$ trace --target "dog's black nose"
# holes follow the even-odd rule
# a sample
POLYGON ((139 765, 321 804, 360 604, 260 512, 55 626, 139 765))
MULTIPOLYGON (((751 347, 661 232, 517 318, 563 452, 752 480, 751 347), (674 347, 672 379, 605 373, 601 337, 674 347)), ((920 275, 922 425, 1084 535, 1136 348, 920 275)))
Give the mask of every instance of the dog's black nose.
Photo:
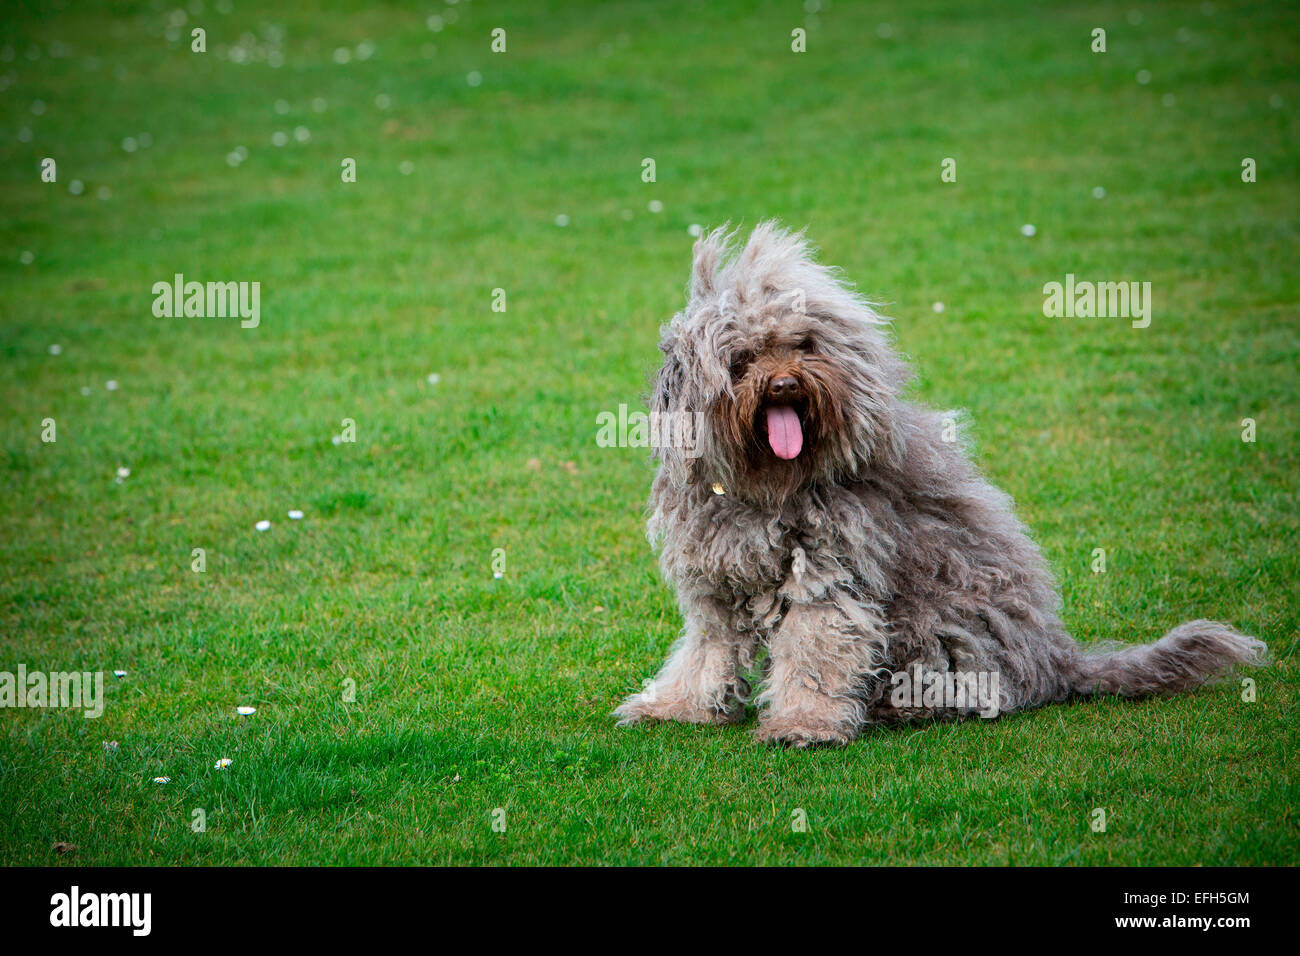
POLYGON ((768 387, 769 398, 776 399, 793 397, 798 389, 798 382, 794 377, 788 376, 783 376, 773 380, 768 387))

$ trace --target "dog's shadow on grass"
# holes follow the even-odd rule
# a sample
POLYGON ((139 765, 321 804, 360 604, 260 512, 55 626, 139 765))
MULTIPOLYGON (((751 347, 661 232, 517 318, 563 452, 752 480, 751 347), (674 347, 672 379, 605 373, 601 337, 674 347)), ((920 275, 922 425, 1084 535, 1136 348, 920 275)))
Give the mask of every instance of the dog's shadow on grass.
POLYGON ((1109 695, 1100 697, 1073 697, 1048 707, 1002 713, 992 718, 973 716, 943 716, 864 724, 856 737, 848 743, 819 743, 800 745, 759 742, 755 736, 760 710, 752 704, 746 707, 743 716, 733 722, 724 724, 695 724, 655 719, 630 727, 619 728, 620 733, 632 734, 642 741, 654 740, 661 744, 669 740, 686 742, 703 739, 711 742, 737 738, 756 748, 774 752, 847 752, 883 744, 907 744, 919 738, 972 742, 991 739, 993 731, 999 737, 1011 729, 1018 730, 1048 722, 1052 727, 1059 726, 1060 714, 1076 713, 1119 714, 1155 703, 1157 698, 1135 700, 1109 695))

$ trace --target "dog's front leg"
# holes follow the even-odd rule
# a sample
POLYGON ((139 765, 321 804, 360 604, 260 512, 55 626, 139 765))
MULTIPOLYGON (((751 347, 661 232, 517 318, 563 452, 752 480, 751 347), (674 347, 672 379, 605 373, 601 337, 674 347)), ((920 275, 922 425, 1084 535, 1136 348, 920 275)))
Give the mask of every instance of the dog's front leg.
POLYGON ((730 723, 740 720, 749 691, 748 685, 739 670, 752 664, 754 640, 731 627, 724 608, 708 597, 697 597, 687 602, 684 632, 656 677, 642 692, 630 696, 614 711, 622 726, 645 720, 672 720, 691 723, 730 723))
POLYGON ((803 747, 820 744, 845 744, 856 737, 864 721, 864 689, 884 650, 884 632, 875 610, 847 599, 838 604, 828 596, 815 603, 793 602, 769 644, 769 668, 765 685, 757 700, 761 707, 758 736, 761 741, 803 747))

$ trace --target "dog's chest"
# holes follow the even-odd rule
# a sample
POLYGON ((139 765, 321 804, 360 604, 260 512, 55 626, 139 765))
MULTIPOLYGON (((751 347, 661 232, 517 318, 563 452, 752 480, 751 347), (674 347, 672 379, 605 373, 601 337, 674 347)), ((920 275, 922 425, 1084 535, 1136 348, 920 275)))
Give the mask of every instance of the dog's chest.
POLYGON ((817 510, 789 505, 778 512, 767 511, 725 494, 710 496, 693 507, 666 543, 665 556, 670 565, 681 562, 677 571, 706 582, 715 593, 750 597, 774 591, 814 569, 819 559, 838 551, 838 534, 817 510))

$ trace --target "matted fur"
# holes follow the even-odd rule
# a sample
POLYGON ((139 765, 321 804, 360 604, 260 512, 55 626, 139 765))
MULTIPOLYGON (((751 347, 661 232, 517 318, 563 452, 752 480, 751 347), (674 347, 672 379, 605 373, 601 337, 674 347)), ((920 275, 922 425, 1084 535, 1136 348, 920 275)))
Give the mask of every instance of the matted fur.
POLYGON ((1183 624, 1155 643, 1087 654, 1067 635, 1058 617, 1060 602, 1051 571, 1002 492, 980 477, 960 442, 944 441, 944 414, 901 397, 910 372, 888 342, 883 321, 870 304, 812 258, 805 237, 763 222, 738 252, 724 229, 697 241, 688 304, 662 331, 663 362, 650 404, 656 413, 703 413, 696 458, 662 447, 650 499, 649 533, 685 616, 684 632, 655 680, 616 709, 621 724, 654 718, 707 724, 738 721, 751 697, 748 676, 762 659, 758 734, 761 740, 798 745, 849 742, 868 724, 937 716, 931 707, 898 707, 890 694, 892 675, 912 670, 997 673, 1001 713, 1097 692, 1133 696, 1189 690, 1225 674, 1236 664, 1263 664, 1267 647, 1223 624, 1201 620, 1183 624), (796 396, 804 444, 797 456, 784 461, 766 444, 763 415, 778 377, 796 396))

